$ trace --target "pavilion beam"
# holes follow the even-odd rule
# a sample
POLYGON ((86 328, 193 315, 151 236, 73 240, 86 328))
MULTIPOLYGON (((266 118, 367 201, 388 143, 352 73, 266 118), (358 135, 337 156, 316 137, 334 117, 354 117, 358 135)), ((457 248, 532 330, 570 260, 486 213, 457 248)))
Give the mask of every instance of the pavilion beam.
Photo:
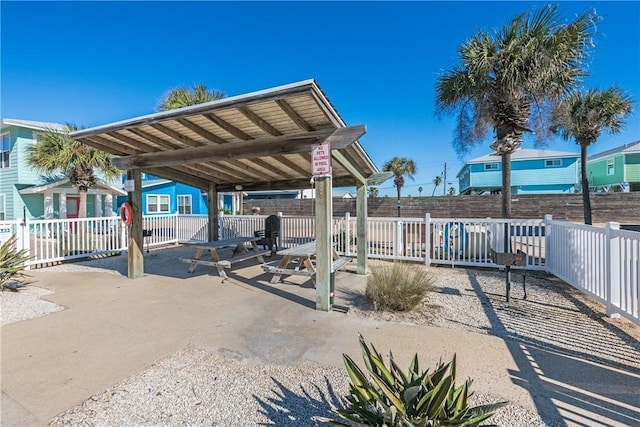
POLYGON ((128 277, 131 279, 141 278, 144 274, 143 229, 142 206, 141 170, 127 170, 127 180, 134 180, 134 192, 128 192, 128 199, 133 211, 133 220, 129 230, 128 259, 128 277))
POLYGON ((338 151, 334 151, 332 146, 332 153, 331 151, 332 158, 338 162, 342 166, 360 183, 366 183, 366 179, 364 175, 356 167, 351 161, 344 156, 344 154, 338 151))
POLYGON ((357 221, 356 225, 357 229, 357 275, 365 275, 368 273, 367 256, 368 239, 367 232, 367 184, 359 182, 356 187, 356 211, 357 221))
MULTIPOLYGON (((309 188, 309 179, 305 178, 306 179, 300 179, 292 180, 264 182, 257 183, 253 182, 238 182, 230 184, 221 184, 217 186, 218 192, 230 192, 237 191, 234 186, 238 185, 242 186, 243 191, 255 191, 278 190, 282 190, 306 188, 309 188)), ((356 185, 356 180, 351 177, 343 177, 332 180, 335 187, 351 187, 356 185)))
POLYGON ((325 176, 319 176, 315 178, 316 192, 316 310, 330 311, 332 302, 331 291, 332 240, 330 231, 333 211, 332 204, 332 180, 330 175, 325 176))
POLYGON ((312 145, 327 141, 331 143, 333 149, 345 149, 366 132, 366 128, 363 124, 358 126, 333 129, 326 129, 303 134, 262 138, 239 142, 232 144, 175 149, 164 151, 114 158, 111 162, 121 169, 129 169, 168 166, 238 159, 250 159, 267 156, 310 152, 312 145))
POLYGON ((184 184, 192 186, 206 191, 209 186, 209 181, 206 180, 187 173, 178 171, 174 169, 164 168, 145 168, 143 172, 149 173, 149 174, 173 181, 180 182, 184 184))

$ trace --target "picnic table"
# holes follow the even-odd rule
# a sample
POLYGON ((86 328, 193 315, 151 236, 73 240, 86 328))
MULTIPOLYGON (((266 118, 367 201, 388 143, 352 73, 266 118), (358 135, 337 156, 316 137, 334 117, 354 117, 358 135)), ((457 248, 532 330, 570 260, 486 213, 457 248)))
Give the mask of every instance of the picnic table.
MULTIPOLYGON (((283 257, 277 265, 272 264, 266 264, 261 267, 268 273, 274 273, 269 283, 278 283, 281 279, 282 275, 297 275, 310 277, 315 285, 315 276, 316 272, 312 259, 316 253, 316 242, 312 241, 294 247, 281 250, 276 253, 283 257), (290 263, 297 260, 296 266, 289 267, 290 263)), ((333 251, 333 259, 331 271, 332 275, 338 270, 343 267, 352 260, 352 257, 339 257, 334 246, 333 251)))
POLYGON ((194 241, 180 241, 181 244, 192 246, 196 249, 194 258, 180 258, 181 261, 190 264, 189 273, 192 273, 198 265, 206 265, 216 267, 220 276, 227 279, 225 268, 231 268, 232 264, 256 257, 260 263, 265 264, 263 255, 269 254, 272 250, 260 250, 257 244, 259 237, 237 237, 229 239, 210 242, 194 241), (218 249, 227 248, 234 247, 231 258, 221 259, 218 249), (208 250, 211 256, 211 260, 202 260, 201 257, 208 250), (252 248, 249 252, 245 246, 246 243, 250 243, 252 248))

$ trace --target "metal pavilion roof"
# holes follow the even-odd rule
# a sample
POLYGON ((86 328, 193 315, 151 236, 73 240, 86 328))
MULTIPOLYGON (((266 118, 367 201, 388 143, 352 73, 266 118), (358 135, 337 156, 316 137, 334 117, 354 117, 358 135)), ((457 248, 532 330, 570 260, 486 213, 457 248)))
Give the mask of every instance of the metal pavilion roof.
POLYGON ((252 190, 295 189, 308 187, 311 174, 311 160, 310 145, 327 141, 332 143, 332 166, 333 186, 352 186, 374 176, 379 171, 357 140, 367 129, 362 125, 348 128, 314 80, 307 80, 301 82, 179 109, 148 115, 74 132, 70 135, 78 141, 121 157, 114 159, 114 164, 124 169, 138 168, 143 172, 206 189, 213 183, 217 191, 252 190))

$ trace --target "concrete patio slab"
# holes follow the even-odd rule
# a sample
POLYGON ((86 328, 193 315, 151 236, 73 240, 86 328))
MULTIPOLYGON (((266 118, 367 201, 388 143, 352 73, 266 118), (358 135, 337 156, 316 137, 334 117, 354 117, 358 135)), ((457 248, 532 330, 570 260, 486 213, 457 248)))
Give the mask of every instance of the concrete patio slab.
MULTIPOLYGON (((536 349, 494 336, 461 330, 376 320, 335 312, 314 311, 315 291, 309 281, 301 277, 287 279, 284 283, 269 284, 270 277, 252 260, 239 265, 225 281, 206 268, 189 275, 184 264, 163 262, 159 258, 141 279, 130 280, 118 272, 93 271, 77 272, 38 270, 31 272, 35 285, 52 291, 45 299, 64 306, 65 310, 42 317, 2 326, 2 426, 45 425, 53 417, 73 407, 106 388, 142 371, 154 363, 189 345, 251 364, 290 365, 308 361, 339 367, 343 367, 342 354, 347 353, 359 360, 358 332, 385 354, 391 349, 401 366, 406 366, 415 352, 419 353, 422 366, 432 366, 457 354, 459 379, 473 378, 474 389, 536 411, 556 413, 554 396, 572 392, 566 384, 575 384, 594 394, 605 393, 603 375, 615 375, 617 403, 630 414, 634 414, 633 403, 638 395, 640 377, 637 373, 617 372, 574 360, 556 352, 536 349), (542 370, 546 371, 562 381, 547 381, 542 370)), ((337 277, 336 303, 345 305, 348 292, 362 292, 366 279, 351 272, 341 272, 337 277)), ((593 411, 584 416, 594 417, 593 411)))

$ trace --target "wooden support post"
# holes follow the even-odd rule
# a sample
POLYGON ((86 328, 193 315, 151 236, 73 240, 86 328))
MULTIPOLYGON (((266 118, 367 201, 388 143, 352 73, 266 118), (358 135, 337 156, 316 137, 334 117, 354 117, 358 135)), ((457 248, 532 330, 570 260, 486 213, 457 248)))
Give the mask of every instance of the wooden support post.
POLYGON ((209 227, 208 228, 208 241, 215 241, 219 240, 219 234, 218 211, 218 194, 215 183, 211 182, 209 185, 207 196, 208 220, 209 227))
POLYGON ((128 199, 133 211, 133 220, 129 230, 128 261, 128 277, 134 279, 143 277, 144 273, 144 252, 142 205, 141 174, 140 169, 134 170, 127 170, 127 180, 134 180, 134 192, 128 192, 128 199))
POLYGON ((365 275, 368 273, 367 256, 367 205, 367 187, 366 183, 358 183, 356 191, 356 205, 357 227, 357 274, 361 275, 365 275))
POLYGON ((315 177, 316 189, 316 310, 331 311, 331 306, 330 299, 331 285, 332 243, 331 229, 332 215, 332 183, 331 176, 315 177))

